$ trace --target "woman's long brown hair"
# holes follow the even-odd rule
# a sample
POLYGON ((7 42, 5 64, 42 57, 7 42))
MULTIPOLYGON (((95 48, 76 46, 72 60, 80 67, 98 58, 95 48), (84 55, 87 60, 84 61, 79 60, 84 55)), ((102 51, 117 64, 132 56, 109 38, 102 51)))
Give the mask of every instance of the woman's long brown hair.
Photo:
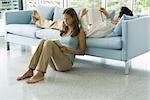
MULTIPOLYGON (((80 32, 79 21, 78 17, 74 9, 72 8, 68 8, 64 10, 63 14, 67 14, 71 16, 73 19, 73 24, 74 26, 72 32, 71 37, 77 36, 79 33, 80 32)), ((63 27, 61 31, 60 30, 61 33, 60 34, 61 36, 67 33, 68 29, 68 26, 65 25, 63 21, 63 27)))

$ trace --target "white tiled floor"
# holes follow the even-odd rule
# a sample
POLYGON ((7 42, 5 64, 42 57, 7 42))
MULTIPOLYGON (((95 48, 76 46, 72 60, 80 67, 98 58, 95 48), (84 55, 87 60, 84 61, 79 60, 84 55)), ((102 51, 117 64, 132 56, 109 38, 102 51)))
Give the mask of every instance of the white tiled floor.
POLYGON ((0 36, 3 36, 4 32, 4 19, 0 19, 0 36))
POLYGON ((150 53, 147 53, 136 58, 132 60, 132 69, 130 75, 124 75, 124 65, 122 62, 110 60, 106 60, 106 64, 102 64, 100 58, 93 57, 87 56, 78 56, 75 62, 72 70, 68 72, 58 72, 54 71, 49 67, 46 75, 45 80, 33 85, 29 85, 24 81, 17 82, 15 79, 28 65, 31 55, 32 55, 30 51, 21 51, 20 46, 11 44, 11 50, 7 52, 5 47, 6 45, 5 41, 1 40, 3 38, 0 38, 0 100, 150 100, 150 60, 149 62, 150 57, 150 53))

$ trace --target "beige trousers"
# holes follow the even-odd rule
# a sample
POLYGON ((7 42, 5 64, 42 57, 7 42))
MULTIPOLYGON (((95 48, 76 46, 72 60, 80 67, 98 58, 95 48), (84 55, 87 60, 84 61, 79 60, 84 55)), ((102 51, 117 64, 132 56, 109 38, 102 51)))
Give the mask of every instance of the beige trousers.
POLYGON ((37 67, 38 72, 39 71, 46 72, 46 70, 49 63, 50 65, 54 70, 61 71, 66 71, 71 69, 72 68, 72 64, 71 60, 62 53, 60 49, 54 41, 46 40, 43 39, 38 46, 38 47, 33 56, 30 62, 29 67, 30 68, 34 70, 37 67))

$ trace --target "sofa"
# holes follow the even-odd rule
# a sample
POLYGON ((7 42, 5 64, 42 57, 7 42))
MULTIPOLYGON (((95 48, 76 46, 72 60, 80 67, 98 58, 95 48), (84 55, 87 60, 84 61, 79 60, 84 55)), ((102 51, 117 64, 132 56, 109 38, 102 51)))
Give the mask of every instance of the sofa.
MULTIPOLYGON (((120 34, 121 35, 112 36, 108 36, 101 38, 87 38, 86 42, 87 46, 87 49, 85 54, 88 55, 99 57, 116 60, 123 61, 125 64, 125 74, 129 74, 131 67, 131 62, 132 58, 133 58, 149 51, 150 49, 150 16, 142 16, 144 17, 140 17, 123 20, 122 19, 121 26, 120 26, 122 30, 120 34)), ((27 10, 29 11, 9 11, 5 12, 5 24, 6 22, 5 28, 6 32, 5 37, 6 42, 7 40, 7 50, 10 50, 10 42, 22 45, 28 45, 30 46, 37 45, 42 38, 51 39, 55 39, 61 37, 59 36, 59 32, 58 30, 50 29, 43 29, 36 27, 31 18, 32 10, 27 10)), ((41 7, 43 6, 39 7, 39 10, 41 10, 42 17, 49 20, 58 20, 62 19, 62 15, 63 9, 59 7, 41 7)), ((79 13, 79 9, 78 8, 76 9, 75 7, 76 12, 79 13)))

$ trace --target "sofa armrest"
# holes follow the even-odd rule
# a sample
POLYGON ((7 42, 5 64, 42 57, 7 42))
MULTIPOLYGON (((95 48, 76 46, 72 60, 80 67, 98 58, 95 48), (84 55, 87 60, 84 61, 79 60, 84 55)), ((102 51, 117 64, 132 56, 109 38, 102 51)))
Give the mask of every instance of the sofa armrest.
POLYGON ((29 23, 31 19, 32 11, 6 11, 5 14, 5 22, 6 26, 8 24, 25 24, 29 23))
POLYGON ((132 59, 132 58, 144 53, 150 50, 150 16, 146 16, 144 17, 143 17, 135 19, 124 21, 122 24, 122 45, 123 43, 122 54, 123 52, 122 60, 126 60, 125 61, 132 59))

